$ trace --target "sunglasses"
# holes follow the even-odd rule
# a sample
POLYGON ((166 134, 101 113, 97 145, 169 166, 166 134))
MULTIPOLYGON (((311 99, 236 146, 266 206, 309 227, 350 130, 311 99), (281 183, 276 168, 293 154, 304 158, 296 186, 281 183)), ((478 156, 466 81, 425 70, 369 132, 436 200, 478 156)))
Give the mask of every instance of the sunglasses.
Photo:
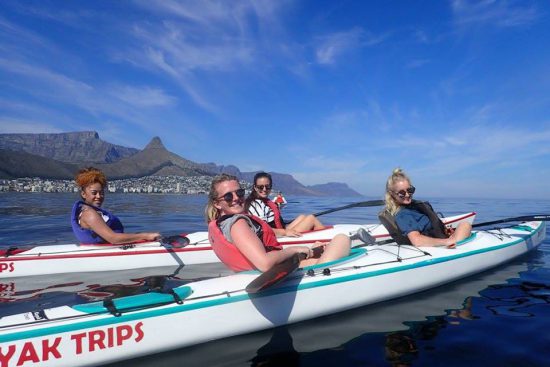
POLYGON ((245 189, 241 189, 243 188, 230 192, 228 192, 221 196, 217 198, 218 201, 223 199, 225 201, 229 204, 231 204, 233 201, 233 194, 235 194, 236 195, 238 199, 240 199, 244 198, 245 194, 245 189))
POLYGON ((272 186, 270 185, 255 185, 256 188, 260 191, 270 191, 272 188, 272 186))
POLYGON ((402 199, 406 197, 406 196, 408 193, 410 197, 411 196, 415 193, 415 188, 413 185, 405 190, 401 190, 397 192, 394 192, 398 197, 402 199))

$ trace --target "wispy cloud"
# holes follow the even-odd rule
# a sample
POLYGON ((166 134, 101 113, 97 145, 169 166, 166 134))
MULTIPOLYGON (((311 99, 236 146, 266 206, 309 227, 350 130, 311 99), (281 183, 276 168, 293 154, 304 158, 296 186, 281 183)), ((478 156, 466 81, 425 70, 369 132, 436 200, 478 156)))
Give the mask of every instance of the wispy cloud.
POLYGON ((359 27, 355 27, 347 31, 337 32, 323 36, 318 38, 316 50, 316 59, 319 64, 329 65, 336 63, 337 58, 348 52, 362 48, 372 46, 383 42, 388 36, 387 34, 381 35, 375 35, 359 27))
POLYGON ((526 5, 525 2, 485 0, 481 1, 471 0, 451 0, 451 7, 454 17, 454 21, 458 26, 465 27, 476 25, 489 25, 499 27, 513 27, 531 24, 539 18, 539 13, 537 9, 534 5, 526 5))
POLYGON ((418 166, 418 171, 432 175, 436 173, 441 176, 457 174, 469 170, 475 170, 488 165, 501 165, 504 161, 508 166, 520 165, 529 160, 546 155, 550 152, 546 145, 550 139, 550 128, 535 133, 531 130, 509 127, 501 128, 499 124, 487 124, 454 130, 451 136, 447 134, 437 134, 427 137, 415 137, 399 139, 395 144, 403 149, 413 153, 416 161, 421 162, 418 166))
POLYGON ((43 133, 59 133, 64 131, 53 124, 43 123, 43 122, 20 119, 9 118, 0 116, 0 133, 33 133, 33 134, 38 132, 43 133))
POLYGON ((221 73, 235 73, 243 70, 253 70, 261 65, 259 61, 269 55, 263 55, 261 50, 270 50, 262 47, 270 47, 270 39, 266 42, 261 38, 265 35, 259 30, 271 30, 278 23, 279 11, 286 2, 254 1, 235 1, 231 2, 215 1, 164 1, 158 4, 145 1, 137 1, 142 8, 160 15, 160 21, 153 22, 146 20, 135 22, 129 33, 136 40, 131 47, 122 51, 115 57, 154 72, 165 74, 179 85, 197 105, 212 112, 218 111, 212 95, 206 92, 208 83, 221 73))
POLYGON ((410 60, 406 65, 405 67, 408 69, 414 69, 422 67, 430 63, 431 61, 428 59, 413 59, 415 60, 410 60))
POLYGON ((160 107, 173 105, 176 101, 176 97, 168 95, 164 90, 157 88, 147 87, 134 87, 126 85, 118 85, 113 87, 110 91, 113 96, 133 106, 140 108, 145 107, 160 107))

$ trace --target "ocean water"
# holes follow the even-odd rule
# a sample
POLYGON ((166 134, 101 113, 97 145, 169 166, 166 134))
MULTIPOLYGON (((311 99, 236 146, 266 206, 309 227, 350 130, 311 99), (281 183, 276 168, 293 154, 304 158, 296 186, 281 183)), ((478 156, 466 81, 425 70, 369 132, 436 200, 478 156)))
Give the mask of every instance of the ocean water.
MULTIPOLYGON (((275 329, 221 340, 119 363, 115 366, 334 366, 550 366, 550 236, 545 242, 535 251, 498 268, 428 291, 386 302, 275 329)), ((178 268, 157 268, 145 270, 42 277, 10 284, 0 281, 0 316, 67 304, 95 301, 108 297, 136 294, 158 286, 168 287, 226 272, 219 264, 178 268)), ((0 197, 0 246, 14 245, 68 243, 74 242, 69 222, 70 207, 76 198, 74 194, 18 193, 2 193, 0 197)), ((165 235, 206 230, 203 213, 206 198, 202 196, 168 195, 109 194, 104 206, 118 215, 128 231, 159 231, 165 235)), ((479 222, 523 215, 550 213, 550 200, 434 199, 418 197, 429 200, 435 208, 446 216, 475 211, 479 222)), ((300 213, 313 213, 373 198, 329 198, 287 197, 288 204, 283 213, 288 220, 300 213)), ((378 207, 348 209, 321 216, 323 223, 375 223, 378 207)), ((185 325, 178 325, 182 333, 186 332, 185 325)))

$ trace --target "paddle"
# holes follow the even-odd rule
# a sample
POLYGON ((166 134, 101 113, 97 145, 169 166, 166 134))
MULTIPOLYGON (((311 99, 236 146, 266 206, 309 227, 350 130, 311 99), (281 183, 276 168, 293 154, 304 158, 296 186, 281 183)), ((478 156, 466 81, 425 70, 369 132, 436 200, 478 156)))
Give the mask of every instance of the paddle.
MULTIPOLYGON (((350 208, 359 207, 364 207, 381 206, 385 204, 386 203, 382 200, 369 200, 371 201, 366 201, 349 204, 344 206, 331 209, 311 214, 317 217, 323 215, 350 208)), ((289 224, 293 221, 285 221, 285 224, 289 224)))
MULTIPOLYGON (((306 258, 306 254, 302 253, 296 253, 291 257, 275 265, 271 268, 260 275, 247 285, 245 289, 247 293, 252 294, 256 293, 279 282, 299 267, 300 262, 306 258)), ((316 258, 320 257, 323 251, 323 246, 313 248, 313 258, 316 258)))
POLYGON ((344 206, 331 209, 312 214, 315 216, 319 216, 338 211, 350 208, 359 207, 364 207, 381 206, 385 204, 386 203, 382 200, 369 200, 371 201, 366 201, 349 204, 344 206))
POLYGON ((507 218, 491 221, 473 224, 472 227, 478 227, 502 223, 518 221, 522 222, 529 221, 550 221, 550 215, 548 214, 543 214, 541 215, 534 215, 522 216, 507 218))
POLYGON ((188 237, 180 235, 172 235, 170 236, 164 236, 160 238, 159 242, 163 245, 169 246, 175 248, 181 248, 186 246, 190 244, 190 241, 188 237))

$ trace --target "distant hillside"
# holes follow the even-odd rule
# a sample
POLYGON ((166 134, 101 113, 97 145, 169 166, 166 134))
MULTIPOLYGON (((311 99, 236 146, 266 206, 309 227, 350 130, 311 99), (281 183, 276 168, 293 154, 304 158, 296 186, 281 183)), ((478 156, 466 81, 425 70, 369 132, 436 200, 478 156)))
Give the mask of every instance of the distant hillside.
POLYGON ((47 133, 31 134, 0 134, 0 149, 6 149, 14 151, 23 151, 32 154, 64 162, 81 164, 86 163, 109 163, 114 162, 137 153, 138 149, 125 147, 109 143, 100 139, 97 132, 90 131, 86 132, 75 132, 52 134, 47 133))
POLYGON ((240 170, 235 166, 233 165, 217 165, 214 163, 199 163, 198 165, 201 169, 214 175, 216 175, 224 173, 236 176, 242 179, 240 170))
MULTIPOLYGON (((280 191, 287 195, 319 196, 323 196, 322 192, 311 189, 305 186, 296 180, 294 178, 292 175, 273 172, 268 172, 271 174, 273 181, 273 192, 280 191)), ((241 178, 247 181, 253 183, 254 175, 258 172, 242 172, 241 178)))
POLYGON ((79 167, 75 164, 66 163, 20 151, 16 152, 10 150, 0 149, 0 178, 5 179, 10 179, 22 177, 40 177, 48 179, 69 179, 73 178, 75 173, 79 167))
POLYGON ((309 188, 316 191, 321 192, 328 196, 341 196, 346 197, 363 196, 344 183, 341 183, 331 182, 332 183, 323 184, 308 186, 309 188))

